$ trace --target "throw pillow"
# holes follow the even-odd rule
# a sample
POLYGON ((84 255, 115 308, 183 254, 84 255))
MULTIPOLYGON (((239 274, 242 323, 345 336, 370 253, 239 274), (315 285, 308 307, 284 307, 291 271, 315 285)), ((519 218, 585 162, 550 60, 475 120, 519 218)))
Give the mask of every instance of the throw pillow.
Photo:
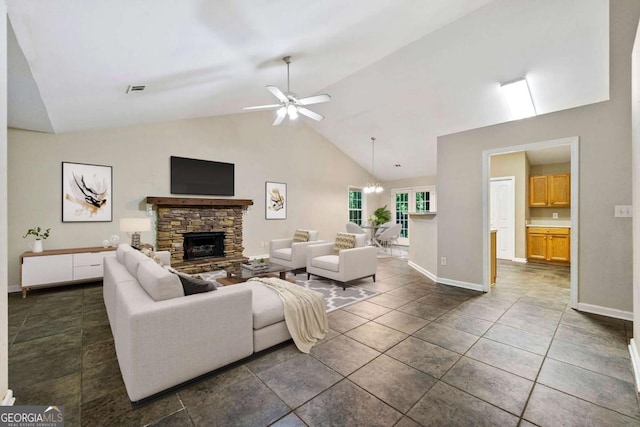
POLYGON ((293 243, 308 242, 309 240, 309 231, 305 230, 296 230, 293 239, 293 243))
POLYGON ((355 234, 345 233, 337 233, 333 249, 333 254, 338 256, 340 250, 347 249, 351 249, 355 247, 355 242, 356 238, 355 234))
POLYGON ((163 265, 161 260, 157 254, 151 249, 147 248, 143 248, 139 251, 153 260, 158 264, 162 266, 163 265))
POLYGON ((178 276, 182 284, 185 296, 194 294, 207 292, 216 290, 217 289, 216 285, 212 282, 200 279, 180 273, 179 272, 178 276))

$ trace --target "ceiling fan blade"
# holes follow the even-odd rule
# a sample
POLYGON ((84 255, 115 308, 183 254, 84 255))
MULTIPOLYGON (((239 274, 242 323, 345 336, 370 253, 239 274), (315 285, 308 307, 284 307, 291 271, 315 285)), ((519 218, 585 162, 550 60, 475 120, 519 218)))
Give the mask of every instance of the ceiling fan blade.
POLYGON ((298 103, 301 105, 308 105, 329 102, 331 99, 330 95, 326 94, 320 94, 322 95, 318 95, 300 99, 298 99, 298 103))
POLYGON ((254 106, 247 107, 243 107, 243 110, 252 110, 269 109, 276 108, 281 106, 281 104, 272 104, 268 105, 254 106))
POLYGON ((281 124, 286 116, 286 114, 284 115, 277 115, 276 118, 273 123, 272 126, 277 126, 281 124))
POLYGON ((282 102, 288 102, 288 98, 287 97, 278 87, 274 86, 266 86, 267 90, 268 90, 282 102))
POLYGON ((308 117, 314 120, 319 121, 323 120, 324 116, 307 109, 303 107, 299 107, 297 112, 308 117))

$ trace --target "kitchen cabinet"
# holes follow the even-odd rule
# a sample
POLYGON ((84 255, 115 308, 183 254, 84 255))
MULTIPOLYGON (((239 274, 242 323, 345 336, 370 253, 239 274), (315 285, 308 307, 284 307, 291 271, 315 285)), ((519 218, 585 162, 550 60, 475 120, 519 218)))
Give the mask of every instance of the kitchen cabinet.
POLYGON ((115 248, 91 247, 93 248, 78 248, 51 250, 38 253, 28 252, 23 253, 20 258, 21 266, 20 285, 24 299, 28 290, 36 288, 62 285, 102 279, 103 273, 103 259, 107 256, 115 256, 115 248))
POLYGON ((529 227, 527 230, 527 261, 570 265, 570 229, 558 227, 529 227))
POLYGON ((529 207, 554 207, 559 208, 570 207, 570 174, 560 174, 533 176, 529 176, 529 207))

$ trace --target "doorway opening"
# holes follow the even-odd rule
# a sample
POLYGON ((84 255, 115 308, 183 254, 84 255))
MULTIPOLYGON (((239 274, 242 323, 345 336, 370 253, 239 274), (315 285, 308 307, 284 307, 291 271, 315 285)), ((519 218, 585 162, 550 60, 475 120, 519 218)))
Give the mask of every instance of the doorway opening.
MULTIPOLYGON (((526 262, 529 257, 527 242, 531 231, 538 232, 537 228, 529 230, 530 227, 557 226, 563 228, 569 236, 554 241, 551 235, 546 242, 558 244, 549 248, 551 255, 547 255, 548 260, 555 261, 558 257, 554 250, 564 250, 567 254, 567 262, 570 258, 570 301, 573 308, 577 308, 578 294, 578 253, 579 243, 578 239, 579 177, 579 137, 570 137, 561 139, 488 150, 483 151, 483 263, 484 269, 483 288, 488 293, 491 288, 491 254, 490 233, 491 227, 498 228, 497 217, 505 216, 505 221, 510 213, 507 208, 492 214, 491 205, 510 192, 506 183, 503 188, 493 182, 507 181, 493 178, 503 178, 514 174, 515 194, 514 212, 515 222, 514 253, 511 259, 517 262, 526 262), (529 176, 548 171, 552 174, 559 165, 568 169, 567 175, 572 179, 566 181, 567 191, 570 195, 564 206, 560 203, 543 207, 532 206, 529 197, 529 176), (496 167, 501 156, 510 157, 505 155, 522 158, 522 170, 519 174, 505 172, 504 168, 496 167), (529 157, 536 159, 529 164, 529 157), (505 194, 498 195, 500 191, 505 194)), ((508 239, 501 243, 498 238, 497 247, 504 243, 503 259, 508 259, 509 253, 508 239)))

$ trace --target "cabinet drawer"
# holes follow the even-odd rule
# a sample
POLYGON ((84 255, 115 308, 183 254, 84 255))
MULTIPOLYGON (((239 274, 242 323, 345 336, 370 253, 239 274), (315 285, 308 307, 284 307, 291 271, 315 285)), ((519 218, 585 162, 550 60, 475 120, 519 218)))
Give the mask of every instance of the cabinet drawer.
POLYGON ((103 268, 102 263, 98 265, 86 266, 77 266, 73 268, 73 280, 81 280, 95 278, 101 278, 103 275, 103 268))
POLYGON ((547 234, 562 235, 566 235, 570 234, 570 229, 568 228, 543 227, 542 227, 529 227, 528 230, 529 233, 538 234, 547 234))
POLYGON ((73 254, 73 263, 74 267, 83 266, 102 265, 105 254, 104 252, 98 252, 96 253, 79 253, 73 254))

